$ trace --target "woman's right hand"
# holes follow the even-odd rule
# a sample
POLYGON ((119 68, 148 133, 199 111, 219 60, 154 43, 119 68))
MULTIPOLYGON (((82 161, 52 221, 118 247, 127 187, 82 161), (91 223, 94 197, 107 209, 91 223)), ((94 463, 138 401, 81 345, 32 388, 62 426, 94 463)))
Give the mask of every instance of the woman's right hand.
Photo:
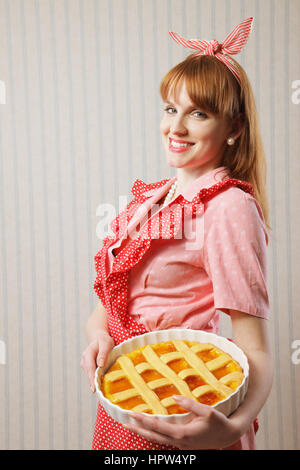
POLYGON ((108 356, 111 350, 114 346, 114 341, 107 331, 100 330, 95 333, 94 339, 89 343, 88 347, 84 350, 80 364, 81 367, 87 375, 90 383, 91 392, 95 392, 94 377, 95 371, 97 367, 104 367, 108 356))

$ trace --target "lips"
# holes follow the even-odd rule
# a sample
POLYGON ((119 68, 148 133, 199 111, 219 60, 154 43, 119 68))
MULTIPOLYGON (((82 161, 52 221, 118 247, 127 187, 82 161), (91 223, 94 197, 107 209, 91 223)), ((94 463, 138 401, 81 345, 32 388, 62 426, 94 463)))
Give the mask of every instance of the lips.
POLYGON ((189 141, 181 140, 170 138, 169 139, 170 144, 172 141, 176 143, 186 143, 192 145, 195 143, 189 141))
POLYGON ((189 141, 181 140, 180 140, 169 138, 169 150, 173 152, 180 153, 184 152, 190 149, 191 146, 195 144, 194 143, 189 141))

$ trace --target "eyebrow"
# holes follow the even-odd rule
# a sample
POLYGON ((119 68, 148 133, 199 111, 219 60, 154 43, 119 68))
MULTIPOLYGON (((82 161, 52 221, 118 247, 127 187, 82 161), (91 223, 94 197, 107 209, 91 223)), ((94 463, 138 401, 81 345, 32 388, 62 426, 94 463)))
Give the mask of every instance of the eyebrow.
MULTIPOLYGON (((198 110, 204 113, 209 114, 209 111, 206 111, 204 107, 199 106, 195 104, 192 104, 188 106, 186 111, 188 112, 192 110, 198 110)), ((167 101, 163 102, 167 105, 170 105, 176 107, 176 105, 172 103, 173 102, 167 100, 167 101)))
MULTIPOLYGON (((192 104, 188 106, 188 109, 198 108, 197 105, 193 104, 192 104)), ((171 106, 175 106, 177 105, 168 100, 166 100, 165 103, 168 104, 173 105, 171 106)))

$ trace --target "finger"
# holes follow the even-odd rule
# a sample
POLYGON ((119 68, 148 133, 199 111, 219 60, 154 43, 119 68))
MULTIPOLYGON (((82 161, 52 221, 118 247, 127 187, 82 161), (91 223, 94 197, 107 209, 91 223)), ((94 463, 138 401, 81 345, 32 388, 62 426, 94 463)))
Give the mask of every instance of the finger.
POLYGON ((84 366, 83 369, 87 375, 88 377, 89 382, 91 391, 94 392, 96 391, 96 388, 94 382, 95 378, 93 373, 89 370, 87 370, 84 366))
POLYGON ((98 366, 103 368, 107 360, 108 352, 104 350, 101 350, 100 352, 99 350, 96 361, 98 366))
POLYGON ((107 360, 109 354, 113 347, 113 341, 110 339, 112 338, 108 338, 103 341, 99 342, 99 347, 97 357, 97 365, 100 367, 104 367, 105 364, 107 360))
POLYGON ((88 377, 91 389, 94 393, 95 390, 94 381, 95 369, 96 371, 95 355, 91 351, 84 356, 83 363, 83 368, 85 371, 88 377))
POLYGON ((131 424, 127 424, 123 426, 130 431, 131 431, 141 436, 150 441, 152 441, 156 442, 160 444, 168 445, 174 447, 174 440, 166 436, 145 428, 131 424))
POLYGON ((204 417, 208 416, 212 413, 212 409, 209 405, 205 405, 187 397, 186 397, 179 395, 173 395, 173 399, 181 406, 187 410, 193 412, 195 415, 204 417))
POLYGON ((93 368, 95 369, 89 371, 89 380, 91 391, 94 392, 96 391, 95 382, 94 384, 95 378, 95 372, 96 368, 93 368))
POLYGON ((184 435, 184 429, 183 425, 175 424, 166 422, 162 419, 158 419, 141 413, 130 413, 130 416, 135 419, 138 423, 138 425, 147 428, 147 429, 167 438, 171 438, 174 442, 174 439, 180 440, 184 435))
POLYGON ((111 349, 105 348, 104 349, 102 345, 101 351, 99 348, 99 350, 96 362, 99 367, 104 367, 107 361, 108 355, 111 349))

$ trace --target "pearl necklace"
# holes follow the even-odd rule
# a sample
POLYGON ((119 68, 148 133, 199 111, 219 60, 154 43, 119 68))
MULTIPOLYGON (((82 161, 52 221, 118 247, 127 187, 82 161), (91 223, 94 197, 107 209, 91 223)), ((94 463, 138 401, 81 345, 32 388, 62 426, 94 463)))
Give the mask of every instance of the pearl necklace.
POLYGON ((163 204, 163 208, 164 207, 170 203, 173 198, 175 193, 176 193, 177 185, 178 185, 178 181, 176 180, 172 185, 167 195, 163 204))

